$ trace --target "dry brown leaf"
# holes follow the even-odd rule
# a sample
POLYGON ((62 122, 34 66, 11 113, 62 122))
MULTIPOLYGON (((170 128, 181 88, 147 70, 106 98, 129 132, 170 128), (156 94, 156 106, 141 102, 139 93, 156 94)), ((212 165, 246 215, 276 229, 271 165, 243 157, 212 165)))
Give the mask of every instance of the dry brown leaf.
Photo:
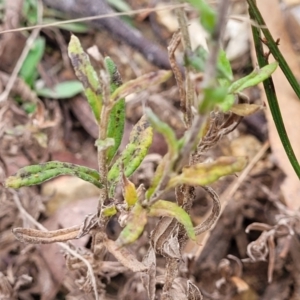
MULTIPOLYGON (((300 111, 300 102, 287 81, 280 69, 278 68, 272 76, 274 82, 281 111, 288 135, 298 160, 300 160, 300 148, 298 127, 300 127, 300 121, 299 117, 300 111)), ((268 0, 260 0, 256 2, 274 39, 280 38, 280 44, 279 48, 297 79, 300 78, 299 58, 294 51, 289 38, 284 22, 283 16, 280 10, 280 4, 278 1, 268 0), (272 9, 272 13, 270 13, 270 6, 272 9)), ((281 186, 281 190, 284 196, 286 204, 289 208, 297 210, 300 206, 300 182, 293 169, 288 159, 281 143, 277 132, 269 108, 267 112, 269 135, 270 142, 273 154, 279 167, 283 170, 287 177, 286 178, 281 186)), ((262 100, 267 103, 264 93, 262 93, 262 100)))
POLYGON ((139 272, 148 270, 147 269, 147 267, 142 263, 137 260, 133 254, 128 251, 125 247, 118 247, 116 243, 110 239, 106 239, 104 242, 106 247, 107 247, 108 251, 114 255, 116 259, 126 267, 134 272, 139 272))

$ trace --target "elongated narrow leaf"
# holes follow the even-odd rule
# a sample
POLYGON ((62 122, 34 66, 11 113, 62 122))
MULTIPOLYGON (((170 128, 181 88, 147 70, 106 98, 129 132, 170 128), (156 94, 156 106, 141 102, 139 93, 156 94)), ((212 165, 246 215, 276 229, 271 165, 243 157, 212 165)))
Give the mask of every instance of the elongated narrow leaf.
POLYGON ((37 67, 41 60, 43 56, 45 49, 45 39, 41 37, 38 37, 35 41, 28 54, 23 64, 19 73, 20 77, 24 79, 24 80, 28 85, 32 87, 36 79, 37 79, 38 75, 37 67))
POLYGON ((95 170, 85 167, 73 164, 53 161, 46 163, 37 165, 27 166, 21 169, 14 175, 7 178, 5 183, 7 187, 18 188, 25 186, 29 186, 33 185, 40 184, 55 177, 63 175, 70 175, 75 176, 91 183, 100 188, 103 186, 99 181, 100 179, 99 173, 95 170))
POLYGON ((169 201, 163 200, 159 200, 150 207, 150 212, 149 210, 148 216, 159 217, 164 216, 169 217, 173 217, 177 219, 177 221, 183 225, 188 235, 191 239, 195 240, 196 238, 192 222, 190 217, 184 209, 180 207, 175 203, 169 201))
POLYGON ((216 161, 208 163, 202 163, 190 166, 191 167, 184 168, 181 174, 170 179, 168 184, 168 188, 173 187, 179 184, 198 185, 207 185, 214 182, 223 176, 235 173, 241 171, 245 167, 247 163, 247 159, 244 157, 219 157, 216 161))
POLYGON ((76 80, 71 80, 73 81, 67 81, 59 83, 52 88, 44 88, 36 89, 36 92, 38 96, 40 96, 55 99, 63 99, 70 98, 84 91, 84 89, 82 83, 76 80))
POLYGON ((116 244, 120 247, 131 243, 137 240, 143 231, 145 226, 147 222, 147 211, 138 203, 136 203, 136 204, 132 210, 128 221, 127 224, 120 234, 117 240, 116 239, 116 244))
POLYGON ((68 49, 69 56, 71 60, 76 75, 83 85, 85 94, 93 112, 95 118, 98 123, 100 120, 100 115, 102 106, 102 102, 101 91, 99 80, 96 72, 92 66, 88 56, 83 50, 80 43, 79 39, 72 34, 68 49))
POLYGON ((169 154, 165 155, 157 167, 153 178, 150 186, 146 193, 146 198, 149 199, 150 199, 161 180, 163 176, 165 169, 166 168, 169 161, 169 156, 167 155, 169 154))
POLYGON ((245 103, 238 103, 240 104, 236 104, 231 107, 230 110, 231 111, 237 115, 242 116, 248 116, 256 112, 263 107, 261 105, 245 103))
MULTIPOLYGON (((121 98, 117 103, 115 103, 110 113, 109 119, 107 127, 107 138, 113 138, 115 142, 113 146, 108 149, 106 153, 107 157, 107 163, 110 163, 117 151, 121 143, 123 135, 124 130, 125 118, 125 99, 121 98)), ((121 77, 116 66, 112 60, 108 56, 103 60, 110 78, 110 93, 114 93, 117 88, 122 85, 121 77)))
POLYGON ((133 80, 127 82, 121 86, 117 89, 115 91, 112 95, 111 98, 112 101, 118 101, 118 100, 127 96, 132 93, 136 93, 146 89, 153 85, 156 85, 161 83, 164 82, 171 77, 172 73, 171 71, 161 70, 160 71, 152 72, 141 76, 133 80))
POLYGON ((166 141, 168 145, 170 155, 172 157, 177 153, 178 145, 175 133, 171 127, 167 124, 160 120, 151 109, 147 108, 146 109, 146 113, 147 117, 151 124, 154 129, 155 130, 162 134, 166 141))
POLYGON ((234 82, 229 88, 228 92, 231 93, 237 93, 249 87, 254 86, 262 82, 266 79, 270 77, 273 72, 275 71, 278 66, 278 62, 274 62, 260 69, 256 69, 250 74, 234 82))
POLYGON ((127 207, 130 207, 135 205, 138 199, 138 196, 137 191, 134 184, 126 177, 124 173, 123 172, 122 181, 123 196, 125 201, 127 205, 127 207))
POLYGON ((129 177, 140 165, 147 153, 152 141, 153 132, 152 128, 147 120, 146 116, 143 116, 140 120, 134 127, 130 135, 129 143, 121 154, 120 158, 113 165, 108 173, 108 179, 111 183, 115 182, 119 179, 120 173, 120 168, 122 163, 124 166, 124 172, 125 176, 129 177))

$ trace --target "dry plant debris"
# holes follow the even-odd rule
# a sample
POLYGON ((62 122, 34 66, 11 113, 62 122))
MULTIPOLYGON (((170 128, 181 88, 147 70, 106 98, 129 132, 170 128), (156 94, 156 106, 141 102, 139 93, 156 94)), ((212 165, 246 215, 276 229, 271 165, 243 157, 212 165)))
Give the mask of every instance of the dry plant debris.
MULTIPOLYGON (((23 50, 25 43, 24 35, 12 33, 2 35, 0 72, 1 90, 13 81, 9 95, 4 92, 0 107, 0 206, 0 299, 237 299, 298 299, 300 265, 297 258, 300 248, 298 240, 299 220, 298 212, 284 205, 278 188, 284 176, 270 158, 267 142, 249 153, 250 165, 241 173, 247 161, 244 157, 237 157, 234 143, 241 135, 243 143, 252 143, 245 133, 248 129, 243 118, 263 109, 262 102, 252 102, 251 92, 242 95, 241 90, 254 85, 273 72, 277 64, 271 65, 272 70, 256 70, 243 81, 249 59, 247 51, 249 35, 238 36, 239 52, 231 53, 238 31, 250 24, 244 21, 245 5, 238 0, 230 4, 230 13, 242 15, 227 25, 225 37, 221 30, 227 21, 224 13, 229 1, 223 1, 218 9, 222 16, 217 23, 217 31, 207 45, 187 28, 190 21, 209 34, 211 25, 198 23, 196 10, 178 8, 155 18, 155 7, 149 12, 142 11, 132 22, 141 25, 140 45, 136 42, 135 30, 130 30, 128 43, 133 49, 112 39, 111 34, 123 40, 119 20, 94 21, 94 26, 104 25, 109 33, 89 31, 78 40, 73 35, 69 54, 77 76, 83 83, 90 107, 82 95, 64 94, 62 101, 55 99, 53 91, 59 92, 59 82, 76 80, 65 50, 70 37, 66 31, 39 28, 34 30, 33 42, 43 35, 48 47, 36 65, 37 75, 49 88, 42 97, 40 90, 12 72, 22 51, 7 56, 7 49, 23 50), (215 91, 214 78, 223 79, 230 93, 225 104, 210 104, 206 96, 215 91), (219 37, 232 56, 231 67, 242 72, 233 74, 239 79, 233 82, 231 70, 221 64, 218 57, 219 37), (168 49, 164 50, 143 37, 147 33, 144 24, 151 26, 156 33, 168 35, 168 49), (113 58, 90 57, 82 51, 103 38, 108 44, 98 44, 100 52, 113 58), (24 186, 39 184, 59 175, 74 175, 86 181, 78 190, 77 181, 65 177, 53 179, 40 188, 24 186), (156 65, 171 68, 172 72, 157 69, 136 52, 138 51, 156 65), (66 189, 70 199, 60 199, 66 189), (171 20, 180 25, 180 31, 176 30, 171 20), (46 184, 50 185, 51 192, 45 193, 46 184), (203 44, 194 48, 195 40, 203 44), (190 62, 183 66, 182 57, 190 62), (123 85, 116 64, 123 76, 123 85), (173 74, 175 79, 167 80, 173 74)), ((22 15, 24 1, 6 2, 2 28, 13 29, 29 23, 22 15)), ((98 14, 92 6, 81 9, 84 1, 79 1, 70 11, 73 16, 98 14)), ((105 0, 99 12, 114 12, 105 0)), ((127 1, 135 9, 143 8, 143 2, 127 1)), ((53 2, 48 5, 64 7, 64 3, 53 2)), ((36 12, 42 15, 39 5, 36 12)))

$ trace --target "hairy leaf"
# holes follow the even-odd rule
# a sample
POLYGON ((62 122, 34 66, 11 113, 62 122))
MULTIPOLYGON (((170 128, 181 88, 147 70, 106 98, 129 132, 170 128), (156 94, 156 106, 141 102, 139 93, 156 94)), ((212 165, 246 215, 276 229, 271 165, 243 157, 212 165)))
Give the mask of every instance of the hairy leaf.
POLYGON ((14 175, 7 178, 5 183, 7 187, 15 188, 19 188, 25 186, 29 186, 33 185, 40 184, 55 177, 63 175, 72 175, 89 182, 100 188, 103 186, 99 181, 100 179, 99 173, 95 170, 86 167, 73 164, 53 161, 54 162, 50 162, 37 165, 27 166, 21 169, 14 175))
POLYGON ((147 119, 144 115, 134 127, 130 135, 129 142, 125 149, 121 154, 120 158, 115 162, 108 173, 108 180, 112 183, 116 182, 119 178, 120 174, 120 168, 123 163, 124 167, 124 172, 125 176, 129 177, 140 165, 147 153, 152 141, 153 131, 147 119))
POLYGON ((237 93, 249 87, 254 86, 262 82, 266 79, 271 76, 271 74, 275 71, 278 66, 278 62, 274 62, 260 69, 259 68, 255 69, 252 73, 238 80, 231 84, 228 91, 230 93, 237 93))
POLYGON ((163 176, 165 169, 166 168, 169 161, 169 156, 167 155, 165 155, 157 167, 153 178, 152 179, 151 184, 149 188, 146 193, 146 198, 149 199, 150 199, 161 180, 163 176))
MULTIPOLYGON (((107 163, 110 163, 117 151, 121 143, 123 135, 124 130, 125 118, 125 99, 121 98, 117 103, 115 103, 110 113, 107 128, 107 137, 113 138, 115 142, 113 146, 109 148, 106 152, 107 158, 107 163)), ((115 64, 109 57, 105 57, 104 62, 105 65, 110 78, 110 93, 114 93, 117 88, 122 85, 121 77, 115 64)))
POLYGON ((223 176, 231 174, 240 171, 245 167, 247 163, 247 159, 244 157, 219 157, 216 161, 208 163, 201 163, 184 168, 181 174, 170 179, 168 184, 168 188, 174 187, 179 184, 198 185, 206 185, 214 182, 223 176))
POLYGON ((147 211, 138 203, 136 203, 132 210, 128 220, 127 224, 120 234, 117 240, 116 239, 116 244, 120 247, 131 243, 137 240, 142 233, 147 222, 147 211))
POLYGON ((76 75, 83 85, 85 94, 92 110, 95 118, 99 123, 100 119, 100 115, 102 106, 102 99, 100 85, 98 77, 96 72, 92 66, 89 58, 87 54, 83 50, 80 43, 79 39, 72 34, 68 49, 69 56, 71 60, 76 75))
POLYGON ((191 239, 195 240, 196 238, 192 222, 189 215, 187 213, 184 209, 180 207, 175 203, 168 201, 163 200, 159 200, 150 207, 150 212, 149 210, 148 216, 159 217, 163 216, 176 218, 177 221, 183 225, 188 235, 191 239))

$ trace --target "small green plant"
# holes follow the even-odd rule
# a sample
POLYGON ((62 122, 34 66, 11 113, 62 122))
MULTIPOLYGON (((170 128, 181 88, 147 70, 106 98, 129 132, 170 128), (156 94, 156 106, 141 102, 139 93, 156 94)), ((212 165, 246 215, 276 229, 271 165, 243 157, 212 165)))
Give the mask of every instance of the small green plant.
MULTIPOLYGON (((155 254, 160 254, 167 258, 167 264, 162 299, 166 299, 177 273, 182 249, 188 239, 196 240, 196 236, 212 227, 220 215, 220 203, 217 195, 209 185, 223 176, 241 171, 247 164, 246 157, 220 157, 211 162, 202 162, 202 154, 217 143, 224 136, 235 128, 243 116, 254 112, 260 106, 244 103, 245 98, 241 93, 245 88, 255 85, 269 77, 278 65, 276 62, 254 71, 243 78, 233 82, 232 70, 224 52, 217 48, 208 54, 202 47, 193 52, 187 50, 185 57, 186 69, 205 73, 208 67, 214 67, 216 71, 208 78, 204 77, 202 85, 192 103, 188 104, 186 98, 181 99, 194 113, 185 133, 181 139, 177 139, 174 131, 169 125, 161 121, 150 108, 146 108, 142 117, 133 128, 126 148, 118 155, 118 150, 123 135, 125 118, 125 97, 131 93, 141 91, 152 85, 157 85, 169 79, 172 71, 158 71, 147 74, 123 84, 115 63, 108 56, 104 60, 104 69, 98 74, 93 68, 77 37, 72 35, 69 45, 69 55, 76 74, 83 86, 85 95, 93 113, 94 119, 99 128, 99 137, 95 143, 98 153, 98 170, 62 162, 52 162, 24 167, 6 180, 6 186, 13 188, 40 184, 52 178, 63 175, 76 176, 99 187, 99 205, 93 216, 85 219, 84 225, 50 232, 44 232, 34 229, 16 228, 12 230, 20 241, 34 243, 49 243, 66 241, 91 233, 94 241, 92 251, 96 251, 98 243, 102 245, 110 252, 125 266, 135 272, 143 272, 143 280, 150 299, 155 298, 155 288, 151 283, 156 274, 150 270, 156 263, 155 254), (152 142, 153 129, 162 134, 168 144, 168 151, 158 166, 150 186, 146 190, 143 185, 136 186, 128 179, 142 163, 152 142), (203 187, 213 200, 213 208, 209 217, 201 224, 194 228, 190 215, 191 206, 195 196, 193 190, 195 186, 203 187), (135 242, 143 232, 149 218, 162 217, 151 234, 149 242, 150 246, 144 259, 141 263, 127 251, 125 246, 135 242), (118 219, 123 228, 117 239, 113 241, 106 236, 105 229, 110 219, 116 215, 123 217, 118 219), (171 189, 176 189, 176 203, 165 198, 166 192, 171 189), (116 199, 116 185, 121 185, 123 193, 123 203, 116 199), (215 65, 211 66, 210 57, 217 53, 215 65)), ((198 2, 204 26, 211 35, 220 22, 216 26, 215 12, 203 1, 198 2)), ((181 88, 185 89, 176 68, 176 62, 173 61, 173 69, 181 88)), ((94 290, 95 298, 98 299, 98 291, 94 290)), ((188 89, 185 95, 190 95, 188 89)))

